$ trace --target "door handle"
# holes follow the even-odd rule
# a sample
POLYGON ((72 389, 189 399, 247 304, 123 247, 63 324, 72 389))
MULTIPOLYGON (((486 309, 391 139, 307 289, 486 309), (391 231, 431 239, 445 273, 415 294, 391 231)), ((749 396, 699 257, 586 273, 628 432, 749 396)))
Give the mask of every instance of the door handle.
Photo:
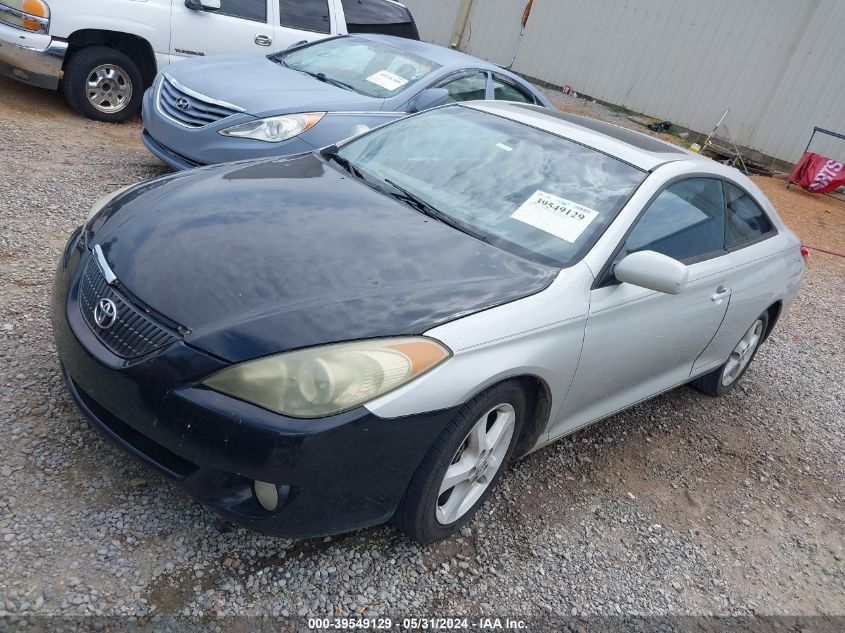
POLYGON ((719 302, 722 300, 727 298, 731 294, 731 290, 723 286, 719 286, 711 297, 711 300, 715 302, 719 302))
POLYGON ((262 34, 256 34, 254 40, 257 45, 264 46, 271 46, 273 40, 269 36, 262 34))

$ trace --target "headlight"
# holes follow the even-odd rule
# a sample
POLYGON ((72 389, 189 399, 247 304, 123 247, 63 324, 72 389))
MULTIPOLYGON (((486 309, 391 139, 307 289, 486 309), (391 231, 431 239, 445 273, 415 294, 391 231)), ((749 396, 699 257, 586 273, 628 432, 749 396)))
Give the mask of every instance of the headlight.
POLYGON ((40 33, 48 33, 49 29, 49 25, 50 11, 48 5, 42 0, 3 0, 3 4, 11 9, 0 14, 0 21, 30 31, 40 33))
POLYGON ((136 185, 137 183, 128 185, 100 197, 94 202, 86 218, 85 224, 87 225, 105 206, 118 196, 136 185))
POLYGON ((215 373, 202 382, 210 388, 290 417, 311 418, 331 415, 351 409, 386 393, 410 381, 441 363, 451 356, 450 350, 435 340, 423 337, 400 337, 334 344, 285 353, 242 363, 215 373))
POLYGON ((325 112, 294 114, 270 117, 224 129, 219 131, 220 135, 254 139, 269 142, 280 142, 296 136, 311 128, 324 116, 325 112))

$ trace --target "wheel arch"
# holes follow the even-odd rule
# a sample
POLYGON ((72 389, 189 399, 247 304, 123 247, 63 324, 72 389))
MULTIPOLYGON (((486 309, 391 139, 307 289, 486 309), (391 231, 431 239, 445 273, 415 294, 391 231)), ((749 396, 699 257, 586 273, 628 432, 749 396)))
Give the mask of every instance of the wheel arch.
POLYGON ((550 388, 546 381, 538 376, 531 374, 520 374, 501 377, 494 382, 486 385, 465 400, 469 402, 479 395, 503 383, 514 381, 520 383, 526 394, 527 411, 526 420, 522 428, 513 453, 514 457, 521 457, 528 453, 535 444, 547 427, 550 415, 552 398, 550 388))
POLYGON ((136 62, 144 80, 144 88, 150 87, 157 73, 157 67, 156 60, 152 45, 145 38, 132 34, 123 32, 98 29, 81 29, 72 33, 68 38, 69 48, 64 62, 63 69, 75 53, 87 47, 97 45, 107 46, 120 51, 136 62))
POLYGON ((765 334, 764 333, 763 341, 767 340, 782 313, 783 307, 783 300, 778 300, 767 308, 766 312, 768 313, 768 322, 765 334))

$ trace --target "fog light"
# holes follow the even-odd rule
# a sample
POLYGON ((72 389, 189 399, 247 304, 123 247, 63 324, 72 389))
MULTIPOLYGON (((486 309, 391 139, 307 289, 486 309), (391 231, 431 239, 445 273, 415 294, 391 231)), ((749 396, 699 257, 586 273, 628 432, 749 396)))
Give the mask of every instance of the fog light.
POLYGON ((255 480, 253 487, 255 496, 262 507, 268 511, 275 511, 279 504, 279 493, 276 484, 255 480))

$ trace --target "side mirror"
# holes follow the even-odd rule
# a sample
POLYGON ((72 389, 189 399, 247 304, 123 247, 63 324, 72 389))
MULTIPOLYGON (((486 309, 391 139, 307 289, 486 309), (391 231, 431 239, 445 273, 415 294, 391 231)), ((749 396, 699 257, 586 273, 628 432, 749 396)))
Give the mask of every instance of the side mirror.
POLYGON ((221 0, 185 0, 185 6, 189 9, 199 11, 218 11, 221 7, 221 0))
POLYGON ((448 90, 444 88, 430 88, 420 92, 412 101, 408 110, 411 113, 422 111, 445 103, 449 96, 448 90))
POLYGON ((616 265, 613 272, 617 280, 645 288, 669 294, 679 294, 685 289, 688 281, 689 273, 688 267, 682 263, 665 255, 652 251, 640 251, 628 255, 616 265))

